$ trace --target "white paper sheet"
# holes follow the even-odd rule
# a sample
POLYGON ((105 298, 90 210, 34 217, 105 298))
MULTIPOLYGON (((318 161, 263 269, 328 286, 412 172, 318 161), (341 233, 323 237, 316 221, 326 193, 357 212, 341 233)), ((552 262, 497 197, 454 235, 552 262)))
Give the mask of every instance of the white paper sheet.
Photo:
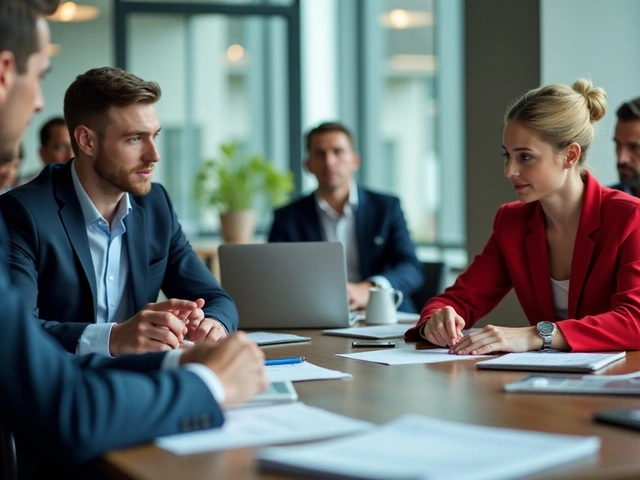
POLYGON ((382 325, 334 329, 324 330, 322 334, 344 336, 358 338, 376 339, 399 338, 403 337, 409 327, 407 325, 399 324, 393 324, 389 325, 382 325))
POLYGON ((315 443, 310 445, 268 448, 258 453, 260 464, 264 469, 300 473, 321 473, 323 477, 337 475, 350 478, 385 479, 473 480, 499 480, 516 478, 597 454, 600 446, 600 438, 557 435, 519 430, 475 426, 434 419, 416 415, 407 415, 385 425, 350 437, 315 443))
POLYGON ((158 447, 178 455, 251 446, 268 445, 307 441, 349 434, 371 427, 370 423, 346 417, 300 403, 234 410, 226 412, 226 420, 221 428, 156 438, 155 443, 158 447))
POLYGON ((343 354, 336 354, 337 356, 381 364, 390 365, 418 364, 443 362, 484 358, 488 357, 485 355, 476 356, 468 355, 457 355, 449 354, 446 348, 417 350, 412 346, 408 348, 376 350, 364 352, 343 354))
POLYGON ((310 341, 311 337, 305 337, 293 334, 268 332, 259 331, 259 332, 248 332, 246 336, 256 343, 261 346, 266 345, 270 345, 310 341))
POLYGON ((267 379, 271 382, 291 381, 294 382, 298 381, 332 379, 352 378, 351 374, 324 368, 305 361, 301 363, 280 365, 270 365, 265 367, 267 379))
MULTIPOLYGON (((420 313, 414 313, 402 312, 398 311, 396 314, 396 318, 398 323, 402 323, 413 324, 417 323, 420 317, 420 313)), ((366 321, 366 312, 358 313, 358 320, 366 321)))

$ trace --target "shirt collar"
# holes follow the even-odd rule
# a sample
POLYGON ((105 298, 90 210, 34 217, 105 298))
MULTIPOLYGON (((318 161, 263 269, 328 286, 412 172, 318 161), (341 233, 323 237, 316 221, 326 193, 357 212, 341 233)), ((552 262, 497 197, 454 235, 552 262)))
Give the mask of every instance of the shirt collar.
MULTIPOLYGON (((349 195, 347 203, 344 209, 344 214, 346 215, 350 214, 356 210, 359 203, 358 188, 356 183, 352 181, 350 184, 349 195)), ((317 190, 314 194, 315 201, 317 206, 324 212, 332 217, 338 218, 340 216, 321 196, 317 190)))
MULTIPOLYGON (((86 192, 81 183, 77 174, 75 160, 71 166, 72 179, 75 191, 78 198, 85 222, 88 225, 99 221, 104 220, 100 213, 95 206, 86 192)), ((118 208, 114 219, 114 223, 120 221, 126 217, 132 208, 129 194, 125 193, 123 197, 118 204, 118 208)))

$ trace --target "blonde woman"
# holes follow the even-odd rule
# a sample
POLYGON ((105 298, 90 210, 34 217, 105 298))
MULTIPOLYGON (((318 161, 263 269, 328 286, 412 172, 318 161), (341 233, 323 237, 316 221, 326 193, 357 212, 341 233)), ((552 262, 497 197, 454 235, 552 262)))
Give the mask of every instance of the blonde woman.
POLYGON ((510 107, 506 115, 503 139, 504 172, 517 194, 518 201, 502 205, 495 218, 492 235, 483 250, 451 287, 425 304, 418 324, 405 334, 407 340, 423 338, 439 346, 448 346, 453 354, 482 354, 499 351, 514 352, 548 349, 568 351, 637 350, 640 345, 640 200, 600 185, 585 169, 586 156, 594 136, 594 123, 603 117, 606 111, 605 92, 585 80, 578 80, 572 86, 550 85, 530 91, 510 107), (463 336, 462 329, 471 327, 494 308, 513 287, 531 327, 512 328, 490 325, 463 336))

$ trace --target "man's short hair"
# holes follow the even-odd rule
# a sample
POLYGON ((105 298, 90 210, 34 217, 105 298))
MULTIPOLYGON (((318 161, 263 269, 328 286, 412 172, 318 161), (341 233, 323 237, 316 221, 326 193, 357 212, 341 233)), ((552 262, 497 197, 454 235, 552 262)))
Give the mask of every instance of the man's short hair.
MULTIPOLYGON (((157 82, 145 81, 138 77, 119 68, 111 67, 103 67, 92 69, 77 77, 67 90, 64 99, 64 115, 68 128, 71 133, 80 125, 85 125, 97 132, 101 139, 109 122, 108 112, 111 107, 124 108, 138 103, 149 104, 157 102, 161 95, 161 89, 157 82)), ((73 134, 71 134, 71 143, 74 151, 77 155, 77 144, 73 134)))
POLYGON ((616 112, 617 117, 619 121, 625 121, 640 120, 640 97, 634 99, 624 103, 620 106, 616 112))
POLYGON ((39 38, 36 25, 38 16, 40 12, 29 3, 22 0, 0 0, 0 51, 9 51, 13 53, 17 71, 21 74, 27 73, 27 64, 29 57, 40 49, 39 38))
POLYGON ((306 148, 308 153, 310 149, 311 140, 314 135, 332 132, 339 132, 344 133, 348 138, 351 146, 354 150, 355 147, 352 134, 347 127, 342 124, 338 122, 325 122, 312 129, 307 133, 306 138, 306 148))
POLYGON ((40 143, 41 147, 45 147, 49 142, 51 138, 51 133, 53 128, 57 126, 66 127, 66 123, 63 117, 54 117, 49 120, 41 127, 40 132, 40 143))

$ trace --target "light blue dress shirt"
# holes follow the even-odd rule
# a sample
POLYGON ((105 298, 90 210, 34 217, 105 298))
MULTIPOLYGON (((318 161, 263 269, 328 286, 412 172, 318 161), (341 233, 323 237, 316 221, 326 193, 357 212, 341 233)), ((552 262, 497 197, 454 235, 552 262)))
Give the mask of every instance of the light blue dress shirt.
MULTIPOLYGON (((81 184, 74 164, 71 170, 73 183, 84 217, 96 280, 97 310, 96 323, 88 326, 81 336, 75 354, 82 355, 96 352, 110 357, 109 342, 111 330, 114 324, 128 320, 130 313, 133 309, 133 300, 130 287, 129 266, 126 244, 122 239, 126 231, 124 219, 130 212, 132 208, 129 194, 125 193, 118 206, 111 230, 108 222, 102 217, 81 184)), ((188 364, 183 367, 193 372, 206 384, 212 395, 220 405, 225 401, 226 393, 223 385, 215 373, 203 365, 197 364, 188 364)), ((179 363, 183 350, 177 349, 167 353, 163 359, 161 369, 179 368, 179 363)))
MULTIPOLYGON (((348 282, 358 282, 362 281, 362 276, 360 268, 360 262, 357 237, 355 215, 359 202, 357 185, 352 182, 350 186, 348 202, 344 205, 342 215, 335 211, 320 195, 317 191, 314 196, 316 201, 316 207, 324 240, 332 242, 341 242, 345 248, 347 268, 347 274, 348 282)), ((384 288, 393 288, 390 281, 386 277, 379 275, 366 279, 384 288)))
POLYGON ((73 183, 85 221, 87 236, 96 279, 96 300, 97 306, 96 323, 88 326, 80 337, 76 353, 82 355, 93 353, 109 355, 109 338, 113 325, 127 320, 133 308, 132 290, 129 286, 129 263, 126 246, 122 239, 126 231, 124 219, 132 209, 129 195, 125 194, 120 201, 111 227, 99 212, 84 189, 78 177, 75 165, 71 170, 73 183))

